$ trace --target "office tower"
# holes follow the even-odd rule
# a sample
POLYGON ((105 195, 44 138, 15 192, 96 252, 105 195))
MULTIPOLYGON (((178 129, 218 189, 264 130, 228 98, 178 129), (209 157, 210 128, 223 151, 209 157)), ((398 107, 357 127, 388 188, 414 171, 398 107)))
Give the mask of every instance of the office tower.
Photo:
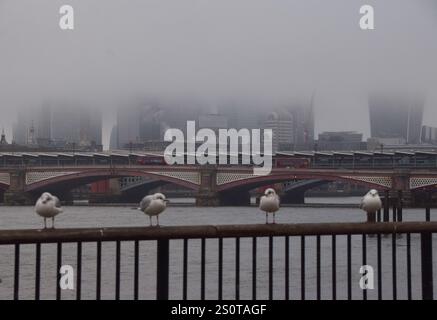
POLYGON ((288 111, 284 109, 280 109, 269 114, 266 119, 264 123, 264 129, 271 129, 273 134, 272 141, 272 148, 273 152, 284 150, 290 150, 294 142, 294 138, 293 118, 292 114, 288 111))
POLYGON ((378 93, 372 94, 369 98, 369 109, 371 133, 371 138, 377 138, 383 144, 416 144, 420 142, 424 104, 423 96, 416 94, 401 93, 391 94, 378 93))

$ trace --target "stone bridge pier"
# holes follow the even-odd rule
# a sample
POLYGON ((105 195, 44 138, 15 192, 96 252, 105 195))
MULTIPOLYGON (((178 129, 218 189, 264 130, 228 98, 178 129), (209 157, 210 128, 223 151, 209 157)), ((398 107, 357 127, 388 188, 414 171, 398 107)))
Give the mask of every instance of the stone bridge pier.
POLYGON ((196 206, 208 207, 213 206, 218 206, 222 205, 227 206, 241 206, 250 205, 250 196, 249 191, 245 189, 241 189, 237 188, 229 191, 218 191, 217 184, 217 170, 212 166, 206 166, 200 169, 200 183, 198 192, 196 196, 196 206))
POLYGON ((217 172, 211 167, 205 167, 200 170, 200 183, 198 192, 196 196, 196 206, 220 206, 220 196, 216 189, 216 178, 217 172))
POLYGON ((23 170, 18 170, 10 173, 10 184, 8 189, 4 193, 4 201, 5 205, 30 205, 34 204, 37 198, 33 195, 25 191, 26 183, 26 172, 23 170))

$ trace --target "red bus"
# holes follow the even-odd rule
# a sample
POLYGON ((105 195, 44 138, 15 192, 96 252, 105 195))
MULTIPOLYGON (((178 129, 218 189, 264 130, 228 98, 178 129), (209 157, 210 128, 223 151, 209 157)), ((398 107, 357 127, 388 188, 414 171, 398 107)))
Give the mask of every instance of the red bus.
POLYGON ((138 158, 137 159, 137 164, 142 165, 167 165, 167 164, 162 156, 143 156, 138 158))
POLYGON ((274 158, 274 166, 280 168, 285 168, 302 169, 309 168, 310 164, 310 158, 302 158, 282 157, 276 157, 278 158, 274 158))

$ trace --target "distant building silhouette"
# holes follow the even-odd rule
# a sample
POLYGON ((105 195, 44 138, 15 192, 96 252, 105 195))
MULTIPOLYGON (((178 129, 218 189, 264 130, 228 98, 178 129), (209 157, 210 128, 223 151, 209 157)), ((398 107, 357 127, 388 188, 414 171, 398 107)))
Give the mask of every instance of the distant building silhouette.
POLYGON ((422 127, 421 142, 423 143, 427 143, 437 145, 437 129, 436 127, 424 126, 422 127))
POLYGON ((292 114, 288 111, 284 109, 280 109, 269 114, 264 122, 264 129, 271 129, 273 134, 272 140, 273 144, 272 147, 272 151, 275 152, 283 150, 291 150, 294 142, 294 133, 293 118, 292 114))
POLYGON ((405 94, 400 93, 395 95, 389 94, 374 94, 369 97, 369 109, 371 133, 371 138, 375 138, 382 144, 416 144, 420 143, 424 103, 423 97, 419 95, 405 94))
POLYGON ((102 141, 102 113, 96 108, 73 105, 68 105, 68 103, 58 103, 55 108, 53 104, 45 103, 38 107, 29 108, 18 112, 17 121, 13 126, 13 143, 17 145, 49 149, 66 149, 71 145, 94 149, 94 148, 101 149, 102 141))
POLYGON ((367 146, 366 142, 363 142, 363 134, 351 131, 343 131, 339 132, 324 132, 318 135, 318 140, 317 142, 318 150, 340 151, 344 151, 365 150, 367 146))
POLYGON ((0 141, 0 146, 7 146, 8 144, 7 139, 6 141, 6 137, 4 129, 2 129, 2 131, 0 141))

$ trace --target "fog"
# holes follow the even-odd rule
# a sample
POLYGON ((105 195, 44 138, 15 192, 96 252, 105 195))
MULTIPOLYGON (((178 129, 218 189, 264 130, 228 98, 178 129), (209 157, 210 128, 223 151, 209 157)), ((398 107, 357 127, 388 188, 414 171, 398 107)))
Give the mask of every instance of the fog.
POLYGON ((269 108, 288 103, 297 97, 314 95, 316 122, 316 133, 327 130, 356 130, 368 135, 369 129, 367 106, 367 94, 373 90, 419 90, 426 93, 425 124, 437 126, 437 85, 436 72, 437 42, 434 37, 437 24, 437 5, 435 0, 157 0, 70 0, 0 0, 0 126, 5 128, 10 138, 12 123, 19 108, 38 107, 46 99, 73 102, 105 108, 104 143, 108 144, 109 132, 114 120, 112 112, 116 107, 129 105, 129 101, 149 97, 176 100, 180 97, 194 97, 203 101, 209 109, 222 99, 235 98, 257 101, 253 106, 269 108), (359 28, 359 7, 365 3, 375 7, 375 30, 364 31, 359 28), (59 28, 59 7, 65 4, 71 4, 75 11, 75 30, 64 31, 59 28))

